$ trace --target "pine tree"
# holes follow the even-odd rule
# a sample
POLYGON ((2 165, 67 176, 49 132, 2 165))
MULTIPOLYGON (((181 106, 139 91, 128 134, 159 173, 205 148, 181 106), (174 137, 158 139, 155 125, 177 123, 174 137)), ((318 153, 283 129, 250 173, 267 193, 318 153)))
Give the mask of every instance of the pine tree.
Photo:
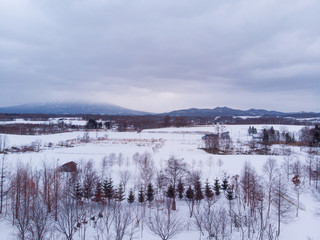
POLYGON ((170 184, 166 193, 166 196, 169 198, 174 198, 175 194, 175 190, 173 186, 171 185, 170 184))
POLYGON ((85 180, 83 186, 83 197, 89 200, 93 195, 92 183, 90 179, 89 178, 85 178, 85 180))
POLYGON ((212 191, 208 181, 208 178, 205 184, 205 196, 209 199, 213 197, 214 196, 213 191, 212 191))
POLYGON ((81 201, 83 196, 83 191, 80 183, 78 182, 77 182, 74 188, 73 193, 73 195, 72 193, 74 199, 78 201, 81 201))
POLYGON ((201 182, 199 178, 198 177, 194 184, 195 198, 196 201, 201 201, 204 197, 202 190, 202 186, 201 182))
POLYGON ((153 187, 151 183, 149 183, 147 187, 147 191, 146 198, 147 196, 147 200, 150 204, 154 199, 154 192, 153 187))
POLYGON ((193 213, 194 205, 195 197, 195 193, 193 189, 192 189, 190 185, 186 191, 186 202, 188 206, 190 214, 190 218, 192 217, 193 213))
POLYGON ((267 130, 265 129, 263 129, 263 135, 262 140, 264 144, 267 144, 269 141, 269 135, 267 130))
POLYGON ((127 199, 128 203, 130 203, 130 204, 134 202, 135 198, 134 194, 132 189, 130 189, 128 198, 127 199))
POLYGON ((184 186, 181 180, 182 179, 180 179, 177 186, 177 190, 179 199, 182 199, 183 197, 184 190, 184 186))
POLYGON ((217 196, 221 195, 220 194, 220 191, 221 187, 218 179, 216 179, 214 185, 214 187, 213 188, 216 195, 217 196))
POLYGON ((103 187, 103 191, 105 195, 105 196, 108 200, 109 204, 110 202, 110 201, 113 197, 115 192, 114 189, 113 183, 111 178, 107 178, 104 182, 103 187))
POLYGON ((226 191, 229 185, 227 178, 224 178, 222 186, 221 186, 224 191, 226 191))
POLYGON ((140 204, 144 203, 145 199, 145 196, 144 191, 142 186, 141 187, 138 195, 138 199, 139 203, 142 203, 140 204))
POLYGON ((119 187, 117 190, 117 201, 122 202, 125 198, 125 196, 122 184, 120 182, 119 187))
POLYGON ((252 132, 253 134, 257 134, 257 129, 254 127, 252 127, 252 132))
POLYGON ((191 186, 189 186, 186 192, 186 198, 189 200, 193 200, 195 196, 194 190, 193 190, 191 186))
POLYGON ((94 196, 94 201, 99 202, 102 200, 103 200, 104 196, 102 190, 101 182, 97 182, 96 188, 94 196))
POLYGON ((229 186, 228 187, 226 191, 226 198, 229 200, 233 200, 234 199, 233 192, 232 188, 229 186))
POLYGON ((270 129, 269 134, 269 140, 270 138, 273 142, 275 139, 275 131, 273 127, 273 125, 270 129))

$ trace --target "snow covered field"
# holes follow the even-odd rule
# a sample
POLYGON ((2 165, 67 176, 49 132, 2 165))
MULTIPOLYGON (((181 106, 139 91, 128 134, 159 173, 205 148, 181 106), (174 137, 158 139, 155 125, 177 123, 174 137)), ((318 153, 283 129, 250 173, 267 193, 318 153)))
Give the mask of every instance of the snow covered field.
MULTIPOLYGON (((225 176, 232 176, 240 173, 244 164, 247 160, 261 174, 263 165, 269 157, 276 159, 280 167, 284 159, 283 155, 268 156, 264 155, 215 155, 209 154, 202 150, 203 142, 201 138, 206 132, 229 131, 234 145, 244 144, 252 139, 248 134, 248 125, 226 125, 224 126, 209 126, 177 128, 148 129, 140 133, 134 132, 90 131, 89 136, 91 140, 87 143, 77 142, 71 147, 61 147, 57 144, 62 141, 83 138, 86 132, 76 132, 39 136, 29 136, 7 135, 7 147, 29 145, 36 142, 40 145, 42 150, 38 152, 18 153, 11 153, 6 156, 7 169, 13 169, 20 164, 28 164, 34 168, 41 168, 44 162, 49 165, 58 166, 71 161, 78 163, 91 160, 101 177, 112 177, 115 183, 118 184, 121 172, 127 171, 131 173, 131 178, 138 182, 137 170, 133 163, 133 155, 138 152, 140 154, 147 152, 151 154, 154 161, 156 170, 164 168, 167 160, 172 156, 183 160, 187 163, 190 170, 199 170, 202 174, 202 183, 207 179, 213 184, 215 178, 221 179, 225 176), (109 156, 114 153, 122 161, 106 168, 102 167, 104 158, 109 156), (49 143, 53 144, 51 148, 45 148, 49 143)), ((289 240, 293 239, 312 240, 320 239, 320 197, 319 193, 307 187, 301 196, 301 210, 298 217, 293 219, 282 225, 280 239, 289 240)), ((13 239, 14 229, 8 221, 2 220, 0 223, 1 239, 13 239)), ((192 226, 189 231, 185 231, 176 236, 176 240, 191 240, 200 238, 200 233, 192 226)), ((291 147, 293 157, 304 162, 306 157, 305 149, 297 147, 291 147)), ((298 136, 301 126, 281 126, 273 125, 276 131, 286 129, 298 136)), ((136 239, 160 239, 145 229, 141 238, 141 233, 136 235, 136 239)), ((177 201, 178 213, 187 215, 187 208, 184 201, 177 201)), ((94 239, 94 230, 90 229, 87 234, 87 239, 94 239)), ((258 131, 265 127, 272 127, 267 125, 255 125, 258 131)), ((235 233, 232 239, 240 239, 239 234, 235 233)), ((80 235, 75 233, 75 239, 80 239, 80 235)), ((281 148, 281 146, 274 146, 274 148, 281 148)))
POLYGON ((74 125, 82 126, 86 125, 87 121, 83 120, 79 118, 52 118, 47 121, 34 121, 22 119, 15 119, 11 121, 0 121, 0 125, 3 124, 42 124, 57 124, 61 122, 63 122, 67 124, 74 125))

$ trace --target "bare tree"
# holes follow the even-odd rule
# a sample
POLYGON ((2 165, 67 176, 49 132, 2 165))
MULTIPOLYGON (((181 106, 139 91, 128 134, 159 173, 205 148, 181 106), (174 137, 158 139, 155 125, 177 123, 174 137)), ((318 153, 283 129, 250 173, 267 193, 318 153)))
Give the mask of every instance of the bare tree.
POLYGON ((230 215, 233 226, 237 229, 240 230, 241 238, 243 240, 247 239, 245 234, 247 230, 246 225, 247 227, 247 220, 246 222, 247 217, 247 213, 246 211, 245 204, 243 204, 242 199, 239 195, 237 199, 237 200, 230 204, 230 211, 229 215, 230 215))
POLYGON ((20 166, 17 171, 12 180, 11 187, 11 204, 12 212, 11 216, 13 223, 16 227, 18 231, 18 239, 29 239, 40 240, 45 239, 49 232, 52 220, 47 208, 46 204, 43 200, 43 195, 40 190, 41 177, 43 177, 43 171, 33 171, 28 167, 20 166))
POLYGON ((219 204, 219 206, 215 206, 213 201, 212 201, 207 204, 203 205, 201 209, 200 207, 196 213, 195 212, 195 217, 196 225, 200 232, 204 231, 208 234, 208 239, 216 239, 214 240, 224 239, 228 238, 231 234, 231 231, 228 222, 228 214, 224 206, 219 204))
POLYGON ((54 198, 54 169, 48 167, 44 161, 43 165, 42 182, 42 196, 44 204, 48 207, 47 208, 48 213, 51 213, 53 208, 54 198))
POLYGON ((104 208, 102 222, 102 226, 103 232, 102 232, 105 237, 106 240, 110 240, 114 239, 112 233, 112 228, 114 221, 114 217, 115 201, 111 201, 109 205, 108 206, 104 208))
POLYGON ((109 167, 111 167, 112 168, 115 163, 117 159, 117 157, 115 153, 111 153, 109 154, 108 163, 109 167))
POLYGON ((219 173, 220 175, 220 171, 223 164, 223 161, 220 159, 218 159, 217 165, 219 168, 219 173))
POLYGON ((123 154, 121 153, 120 152, 117 158, 117 162, 119 169, 120 169, 123 164, 124 160, 123 154))
POLYGON ((102 158, 101 167, 101 178, 104 179, 105 171, 106 168, 108 164, 108 160, 107 156, 105 156, 102 158))
POLYGON ((127 170, 125 171, 120 171, 120 181, 124 188, 124 192, 126 188, 126 186, 131 176, 131 173, 127 170))
POLYGON ((292 167, 292 173, 295 175, 299 175, 301 178, 303 175, 303 166, 302 162, 298 159, 297 160, 293 162, 292 167))
POLYGON ((212 158, 213 157, 209 157, 206 161, 206 163, 209 168, 209 175, 211 175, 212 166, 215 164, 213 164, 214 162, 212 158))
POLYGON ((54 194, 53 201, 54 213, 54 217, 55 221, 58 221, 58 209, 60 193, 60 182, 61 184, 59 170, 55 170, 53 176, 53 190, 54 194))
POLYGON ((264 163, 263 167, 263 171, 264 175, 265 175, 268 200, 267 211, 267 219, 268 217, 269 219, 272 200, 273 186, 274 188, 276 177, 277 172, 278 174, 279 169, 278 169, 276 160, 272 158, 268 158, 266 162, 264 163))
MULTIPOLYGON (((245 212, 247 210, 245 222, 246 220, 247 235, 247 239, 251 239, 256 233, 255 229, 259 228, 258 222, 258 216, 259 210, 263 205, 264 194, 263 189, 260 178, 256 173, 255 169, 247 162, 246 162, 242 171, 242 175, 240 181, 242 189, 242 195, 244 202, 245 212)), ((260 217, 261 220, 261 214, 260 217)))
POLYGON ((5 153, 4 153, 1 159, 0 174, 0 214, 4 213, 3 212, 3 204, 4 192, 4 188, 6 172, 6 157, 5 153))
POLYGON ((289 181, 290 175, 292 172, 292 163, 293 159, 291 155, 291 154, 291 153, 284 156, 284 160, 282 165, 282 169, 283 169, 287 177, 287 181, 288 179, 289 181))
POLYGON ((305 182, 301 179, 299 175, 295 175, 292 179, 292 182, 291 187, 296 197, 296 216, 297 218, 299 214, 300 204, 300 196, 302 192, 303 194, 305 182))
POLYGON ((66 196, 64 196, 60 202, 60 206, 59 207, 60 211, 58 215, 58 220, 56 224, 56 229, 65 236, 67 240, 72 240, 75 233, 77 229, 76 227, 77 221, 78 223, 77 206, 76 201, 70 197, 66 196))
POLYGON ((315 167, 315 169, 313 173, 313 177, 315 182, 315 186, 317 190, 318 188, 318 182, 320 178, 320 158, 316 158, 315 167))
POLYGON ((115 205, 114 212, 114 222, 113 227, 115 235, 115 240, 121 240, 123 239, 125 235, 129 235, 131 230, 130 227, 134 222, 135 218, 134 220, 133 215, 131 209, 124 206, 120 203, 118 203, 115 205))
POLYGON ((156 180, 157 194, 158 196, 163 193, 164 189, 164 188, 167 184, 167 180, 165 175, 163 171, 161 170, 157 172, 156 176, 156 180))
POLYGON ((7 138, 6 136, 2 137, 0 134, 0 153, 2 153, 3 154, 1 159, 1 163, 0 170, 1 171, 0 176, 0 214, 2 214, 3 210, 3 204, 4 192, 4 188, 6 169, 6 155, 5 151, 7 143, 7 138))
POLYGON ((11 201, 12 211, 12 215, 13 223, 16 227, 18 231, 18 238, 22 240, 26 239, 27 237, 27 233, 29 225, 29 208, 30 198, 28 190, 26 183, 28 178, 28 175, 26 169, 25 169, 19 168, 21 169, 18 169, 12 185, 13 189, 11 201))
POLYGON ((314 165, 315 159, 314 161, 314 156, 309 152, 307 157, 305 161, 306 161, 306 170, 309 182, 309 187, 311 184, 312 177, 313 173, 314 165))
POLYGON ((184 228, 184 226, 180 217, 177 212, 172 212, 171 210, 171 206, 167 204, 166 208, 162 209, 159 208, 155 211, 150 213, 150 215, 147 221, 147 225, 150 231, 155 235, 159 237, 163 240, 167 240, 171 239, 176 235, 180 233, 184 228))
POLYGON ((144 152, 146 153, 141 154, 137 160, 138 160, 138 164, 142 181, 143 183, 144 188, 146 188, 148 183, 151 182, 154 174, 154 162, 152 156, 149 152, 144 152))
POLYGON ((244 201, 248 206, 255 207, 256 201, 258 196, 257 196, 259 184, 259 179, 254 168, 253 168, 249 162, 246 162, 242 170, 242 174, 240 180, 240 182, 242 189, 244 201))
POLYGON ((278 173, 277 179, 276 177, 275 185, 273 189, 273 203, 275 211, 275 215, 277 216, 277 225, 278 223, 277 232, 278 237, 280 234, 280 230, 281 222, 287 219, 291 216, 292 208, 293 203, 292 202, 289 195, 288 194, 288 188, 287 181, 283 179, 282 175, 278 173))
POLYGON ((32 202, 30 210, 30 223, 28 229, 31 234, 33 240, 40 240, 47 239, 48 234, 50 230, 52 224, 52 218, 51 214, 47 211, 47 209, 45 205, 39 197, 39 195, 32 199, 32 202))

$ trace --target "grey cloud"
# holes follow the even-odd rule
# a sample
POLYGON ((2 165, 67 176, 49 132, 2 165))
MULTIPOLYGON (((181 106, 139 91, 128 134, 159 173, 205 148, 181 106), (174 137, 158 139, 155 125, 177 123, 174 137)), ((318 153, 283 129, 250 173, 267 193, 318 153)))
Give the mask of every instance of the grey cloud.
MULTIPOLYGON (((104 101, 138 109, 152 111, 163 111, 172 107, 214 107, 218 105, 236 106, 240 108, 249 108, 259 101, 252 100, 258 92, 268 98, 281 99, 282 105, 280 110, 294 109, 291 96, 297 96, 300 102, 309 101, 310 97, 306 98, 305 93, 309 91, 312 96, 320 89, 316 81, 319 77, 320 31, 318 27, 320 3, 314 0, 306 1, 255 1, 251 0, 237 1, 150 1, 102 0, 34 1, 16 3, 13 1, 5 0, 0 3, 0 77, 1 85, 6 87, 25 86, 7 91, 2 87, 0 100, 3 105, 9 105, 14 102, 31 102, 46 98, 52 101, 56 99, 89 99, 97 101, 104 101), (242 100, 241 106, 233 102, 235 91, 242 100), (38 92, 33 97, 27 92, 38 92)), ((260 100, 261 107, 277 108, 260 100)), ((314 109, 320 111, 319 106, 311 105, 314 109)), ((311 99, 320 100, 316 95, 311 99)))

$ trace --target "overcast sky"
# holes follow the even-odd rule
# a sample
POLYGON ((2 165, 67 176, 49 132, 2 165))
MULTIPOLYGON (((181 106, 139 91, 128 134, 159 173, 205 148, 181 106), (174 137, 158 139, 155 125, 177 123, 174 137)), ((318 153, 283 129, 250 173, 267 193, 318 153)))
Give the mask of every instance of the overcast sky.
POLYGON ((133 109, 154 112, 161 112, 190 107, 209 108, 226 106, 239 109, 260 108, 283 111, 320 111, 320 0, 314 0, 161 0, 66 0, 62 1, 42 0, 0 0, 0 106, 6 106, 37 102, 76 101, 110 103, 133 109))

